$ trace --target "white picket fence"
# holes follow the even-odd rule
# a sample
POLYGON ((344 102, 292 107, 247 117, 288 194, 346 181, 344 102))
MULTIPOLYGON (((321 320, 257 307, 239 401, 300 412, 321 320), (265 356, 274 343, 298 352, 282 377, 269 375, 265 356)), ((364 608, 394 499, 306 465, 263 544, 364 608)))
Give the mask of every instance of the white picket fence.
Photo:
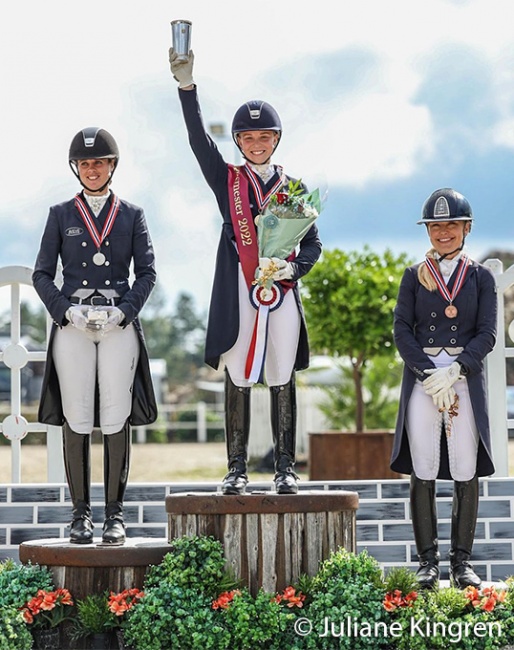
MULTIPOLYGON (((11 328, 9 342, 0 352, 0 359, 11 371, 11 385, 10 412, 0 424, 0 432, 10 440, 12 456, 11 483, 21 483, 21 437, 34 432, 47 432, 47 481, 52 482, 62 482, 64 478, 60 427, 52 427, 29 421, 21 413, 21 370, 29 362, 45 362, 45 351, 27 351, 20 338, 21 326, 20 317, 21 287, 26 286, 31 287, 32 268, 19 266, 0 267, 0 289, 7 286, 10 291, 11 328)), ((506 382, 506 358, 514 358, 514 347, 505 345, 504 300, 499 299, 498 343, 486 361, 487 385, 489 401, 489 412, 497 477, 508 476, 508 428, 514 428, 514 419, 507 419, 506 382)), ((298 421, 297 448, 299 455, 308 453, 308 433, 327 430, 327 423, 318 406, 324 398, 323 389, 312 387, 298 388, 298 421)), ((252 413, 249 450, 251 457, 261 457, 270 449, 271 442, 269 390, 256 387, 252 392, 252 413)), ((504 272, 502 263, 498 260, 488 260, 484 263, 491 269, 495 276, 499 298, 514 284, 514 265, 504 272)), ((202 402, 194 405, 197 415, 195 421, 179 423, 182 429, 195 428, 199 442, 207 440, 207 414, 208 406, 202 402)), ((146 428, 137 428, 137 440, 143 443, 146 438, 146 428)), ((162 406, 161 411, 165 422, 172 407, 162 406)), ((508 327, 510 339, 514 342, 514 320, 508 327)), ((48 319, 47 334, 50 329, 50 319, 48 319)))

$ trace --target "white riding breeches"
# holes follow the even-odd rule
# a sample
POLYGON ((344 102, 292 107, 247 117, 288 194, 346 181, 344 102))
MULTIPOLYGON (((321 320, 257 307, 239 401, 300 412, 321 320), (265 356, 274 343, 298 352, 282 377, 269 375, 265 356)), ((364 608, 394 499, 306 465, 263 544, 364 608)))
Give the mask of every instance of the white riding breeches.
MULTIPOLYGON (((297 352, 301 323, 300 315, 293 291, 289 290, 285 294, 282 304, 275 310, 269 313, 267 346, 264 369, 265 382, 269 386, 275 386, 284 385, 290 381, 293 370, 297 352)), ((225 365, 234 384, 240 387, 249 387, 254 384, 244 377, 248 350, 251 342, 257 310, 252 306, 249 297, 249 293, 240 263, 238 276, 239 284, 239 315, 240 323, 238 337, 233 347, 222 355, 221 360, 225 365)))
POLYGON ((60 388, 64 417, 73 431, 82 434, 90 434, 94 428, 95 386, 98 380, 100 428, 105 435, 119 432, 123 427, 132 410, 132 388, 140 351, 138 335, 132 323, 125 328, 117 327, 104 334, 80 330, 70 324, 56 331, 53 346, 53 358, 56 368, 60 388))
MULTIPOLYGON (((448 420, 448 412, 439 413, 431 397, 425 393, 422 382, 416 380, 407 408, 406 419, 406 429, 410 447, 414 473, 421 480, 434 480, 438 474, 440 462, 441 427, 443 420, 446 426, 448 420)), ((466 378, 458 380, 453 386, 459 398, 458 407, 458 414, 451 419, 451 427, 447 428, 446 437, 448 451, 450 472, 454 481, 469 481, 475 476, 479 441, 479 436, 472 409, 466 378)), ((448 362, 440 365, 449 365, 452 359, 448 362)), ((437 364, 436 358, 432 359, 437 364)))

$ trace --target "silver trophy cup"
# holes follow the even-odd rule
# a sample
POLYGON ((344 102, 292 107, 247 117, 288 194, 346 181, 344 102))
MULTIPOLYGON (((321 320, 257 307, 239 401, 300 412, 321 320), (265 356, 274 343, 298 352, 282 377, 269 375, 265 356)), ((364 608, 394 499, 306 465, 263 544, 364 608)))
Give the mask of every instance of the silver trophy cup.
POLYGON ((184 61, 188 59, 189 52, 191 47, 191 33, 192 25, 191 21, 183 20, 175 20, 171 22, 172 38, 172 45, 174 50, 178 56, 178 60, 184 61))

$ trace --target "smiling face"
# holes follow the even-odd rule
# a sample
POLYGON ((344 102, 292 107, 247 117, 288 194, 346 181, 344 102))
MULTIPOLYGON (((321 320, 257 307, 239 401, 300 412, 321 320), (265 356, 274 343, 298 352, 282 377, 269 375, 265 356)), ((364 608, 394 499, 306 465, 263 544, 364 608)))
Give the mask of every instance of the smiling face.
POLYGON ((243 154, 246 159, 255 164, 265 164, 270 158, 278 142, 279 137, 276 131, 266 130, 264 131, 243 131, 237 135, 237 140, 243 154))
POLYGON ((460 252, 465 235, 469 234, 470 226, 470 221, 436 221, 427 225, 428 233, 432 246, 440 256, 444 255, 447 259, 451 259, 460 252))
POLYGON ((88 194, 94 194, 99 191, 103 191, 105 186, 108 182, 114 168, 114 159, 103 158, 97 159, 78 160, 76 164, 80 180, 84 187, 84 191, 88 194))

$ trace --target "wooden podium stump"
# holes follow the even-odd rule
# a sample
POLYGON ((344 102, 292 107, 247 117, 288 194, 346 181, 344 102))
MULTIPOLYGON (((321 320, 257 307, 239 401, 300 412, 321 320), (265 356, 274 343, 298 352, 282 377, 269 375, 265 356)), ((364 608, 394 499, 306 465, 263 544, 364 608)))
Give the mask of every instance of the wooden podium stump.
POLYGON ((23 563, 31 562, 46 566, 51 570, 56 587, 69 589, 75 599, 82 599, 89 594, 110 590, 118 592, 128 588, 142 588, 144 578, 149 566, 159 564, 170 549, 166 539, 128 538, 123 546, 111 546, 103 545, 100 538, 95 538, 94 543, 84 545, 72 544, 61 538, 26 541, 19 546, 19 559, 23 563))
POLYGON ((168 532, 169 540, 184 536, 211 535, 223 544, 227 564, 237 578, 242 580, 254 596, 260 588, 267 592, 279 592, 297 580, 301 574, 316 575, 320 563, 341 547, 353 552, 356 550, 356 532, 355 521, 359 498, 356 492, 335 490, 331 491, 307 491, 294 495, 279 495, 274 492, 258 492, 237 496, 227 496, 216 493, 176 493, 166 497, 166 511, 168 515, 168 532))

